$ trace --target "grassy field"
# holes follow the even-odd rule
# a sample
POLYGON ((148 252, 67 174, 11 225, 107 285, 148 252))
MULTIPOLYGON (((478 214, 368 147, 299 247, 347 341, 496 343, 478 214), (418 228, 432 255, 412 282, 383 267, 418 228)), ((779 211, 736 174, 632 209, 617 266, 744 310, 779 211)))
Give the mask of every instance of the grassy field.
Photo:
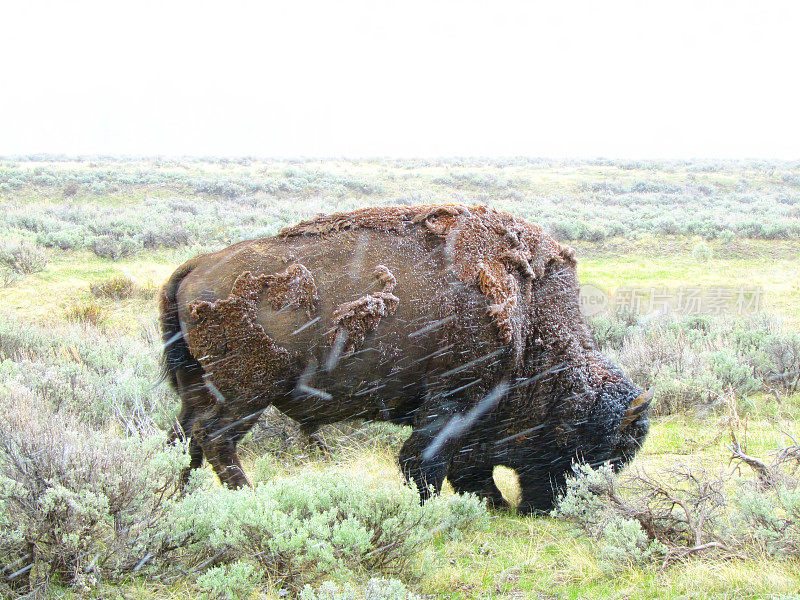
MULTIPOLYGON (((605 290, 754 285, 762 290, 762 309, 772 320, 749 347, 741 336, 759 327, 726 315, 711 320, 702 339, 689 335, 692 327, 641 314, 626 326, 623 317, 608 315, 593 328, 622 331, 603 346, 642 387, 654 384, 664 399, 646 442, 631 469, 664 478, 678 465, 731 473, 738 467, 730 461, 730 432, 735 430, 750 454, 768 461, 798 430, 800 394, 789 378, 773 378, 765 348, 787 343, 800 332, 800 165, 795 163, 640 162, 452 159, 448 161, 276 161, 205 159, 66 159, 55 157, 8 157, 0 160, 0 202, 5 269, 0 288, 0 402, 7 411, 27 398, 104 436, 160 435, 177 412, 178 400, 164 384, 154 389, 159 367, 155 290, 186 258, 250 237, 275 233, 282 227, 315 214, 378 204, 445 202, 486 203, 543 224, 560 239, 577 247, 580 280, 605 290), (18 274, 11 252, 20 247, 42 259, 39 267, 18 274), (120 277, 132 286, 117 297, 91 288, 120 277), (675 326, 692 370, 675 366, 672 332, 675 326), (655 365, 641 346, 665 348, 663 364, 655 365)), ((800 585, 800 543, 792 551, 742 550, 739 556, 713 550, 693 553, 682 560, 608 560, 602 550, 607 540, 594 538, 560 517, 521 517, 510 511, 490 511, 486 518, 450 533, 439 533, 415 547, 412 560, 394 575, 419 596, 430 598, 621 598, 796 598, 800 585)), ((408 430, 345 427, 325 429, 333 453, 321 456, 278 421, 257 429, 242 445, 245 466, 257 481, 290 481, 309 473, 357 473, 382 485, 402 486, 395 454, 408 430)), ((50 597, 145 598, 225 597, 225 593, 197 582, 198 573, 170 554, 162 564, 70 584, 62 573, 38 592, 50 597)), ((360 588, 381 570, 356 569, 343 575, 334 571, 323 578, 360 588)), ((261 578, 238 597, 285 598, 274 579, 261 578)), ((513 505, 518 492, 514 473, 498 468, 495 479, 513 505)), ((782 504, 787 536, 800 536, 800 502, 795 515, 782 504)), ((5 566, 9 541, 0 535, 0 566, 5 566)), ((752 481, 753 470, 740 465, 737 476, 752 481)), ((5 504, 0 493, 0 525, 5 504)))

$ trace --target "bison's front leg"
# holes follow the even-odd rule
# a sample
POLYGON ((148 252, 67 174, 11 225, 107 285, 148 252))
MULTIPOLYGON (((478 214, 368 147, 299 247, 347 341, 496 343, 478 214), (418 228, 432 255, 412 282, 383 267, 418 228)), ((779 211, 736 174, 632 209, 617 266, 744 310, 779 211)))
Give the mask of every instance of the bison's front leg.
POLYGON ((560 458, 554 458, 550 461, 540 459, 527 464, 517 466, 516 470, 518 474, 522 495, 522 499, 517 511, 523 514, 542 514, 551 511, 555 506, 557 496, 563 490, 570 467, 571 462, 560 458))
POLYGON ((446 460, 437 456, 427 460, 422 459, 422 452, 433 439, 424 433, 418 434, 415 430, 402 447, 399 456, 399 463, 404 476, 407 481, 416 484, 422 504, 434 493, 439 494, 446 475, 446 460))
POLYGON ((446 439, 442 436, 443 430, 456 412, 456 405, 445 404, 433 410, 420 411, 414 421, 414 430, 403 446, 399 454, 399 461, 402 472, 409 483, 415 482, 423 504, 434 493, 439 493, 447 473, 447 465, 452 454, 457 451, 458 441, 453 439, 446 439))

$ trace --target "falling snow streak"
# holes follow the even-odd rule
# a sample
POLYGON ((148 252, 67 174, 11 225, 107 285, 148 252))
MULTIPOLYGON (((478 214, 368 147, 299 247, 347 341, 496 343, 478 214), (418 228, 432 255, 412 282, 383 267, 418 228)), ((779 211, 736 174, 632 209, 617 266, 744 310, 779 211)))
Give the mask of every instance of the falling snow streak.
POLYGON ((444 444, 451 439, 461 437, 475 425, 481 417, 495 408, 500 402, 507 392, 509 387, 505 381, 501 381, 498 385, 465 415, 456 414, 452 417, 427 447, 422 451, 422 460, 428 461, 438 454, 444 444))
POLYGON ((449 316, 435 321, 424 327, 409 334, 408 337, 413 339, 414 338, 428 333, 433 331, 454 320, 456 316, 451 315, 449 316))

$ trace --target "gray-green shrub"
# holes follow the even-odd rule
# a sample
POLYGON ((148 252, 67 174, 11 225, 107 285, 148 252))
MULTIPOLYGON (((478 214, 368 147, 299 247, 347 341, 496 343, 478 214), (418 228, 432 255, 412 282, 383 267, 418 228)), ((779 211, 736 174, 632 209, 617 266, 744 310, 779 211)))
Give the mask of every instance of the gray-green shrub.
POLYGON ((178 497, 180 472, 186 461, 181 448, 164 446, 162 435, 124 437, 92 430, 67 414, 53 412, 46 402, 25 388, 6 384, 0 390, 5 403, 0 414, 0 520, 5 526, 0 528, 0 565, 7 580, 13 573, 12 585, 19 581, 23 590, 46 584, 54 577, 62 582, 85 586, 102 578, 116 578, 143 567, 150 557, 161 555, 170 543, 165 534, 171 505, 178 497))
POLYGON ((389 579, 373 578, 368 581, 363 591, 359 592, 346 582, 341 588, 332 581, 323 582, 316 590, 307 584, 300 593, 300 600, 419 600, 419 596, 410 592, 402 582, 396 579, 389 579))
POLYGON ((704 242, 699 242, 693 247, 692 252, 693 257, 699 262, 706 262, 711 259, 713 255, 713 251, 711 247, 704 242))
POLYGON ((91 294, 97 297, 106 298, 117 300, 127 299, 133 296, 137 291, 137 287, 135 283, 131 278, 124 275, 115 275, 89 285, 91 294))
POLYGON ((666 414, 714 408, 725 393, 732 392, 739 398, 776 389, 792 394, 800 389, 800 334, 784 328, 776 321, 760 314, 746 316, 724 315, 668 315, 646 319, 624 314, 598 316, 589 320, 597 345, 642 387, 655 386, 657 394, 652 414, 666 414))
POLYGON ((680 465, 655 477, 639 470, 616 475, 608 464, 594 468, 583 464, 569 480, 553 514, 587 533, 598 544, 600 557, 610 564, 679 560, 696 552, 714 551, 727 555, 760 557, 765 555, 795 559, 800 555, 800 481, 795 474, 798 464, 798 447, 793 445, 778 451, 776 459, 768 466, 769 477, 738 476, 729 470, 712 472, 699 467, 680 465))
POLYGON ((612 567, 618 563, 639 564, 664 556, 667 550, 665 545, 660 540, 649 538, 640 521, 634 518, 637 510, 628 507, 620 495, 618 479, 609 465, 605 464, 595 469, 587 465, 581 465, 576 472, 574 477, 568 479, 565 490, 552 514, 577 526, 587 533, 598 543, 600 556, 606 567, 612 567))
POLYGON ((12 287, 14 285, 22 278, 22 275, 11 269, 7 268, 2 268, 0 271, 0 288, 12 287))
POLYGON ((214 567, 207 570, 198 577, 196 582, 198 587, 204 592, 204 596, 212 600, 238 600, 252 597, 253 589, 259 586, 263 580, 263 573, 258 567, 250 562, 242 561, 235 562, 214 567))
POLYGON ((472 496, 437 497, 420 507, 417 493, 408 487, 334 470, 319 473, 307 473, 258 485, 253 489, 233 491, 222 488, 199 489, 176 506, 172 521, 173 536, 186 535, 186 558, 198 564, 215 557, 219 565, 254 559, 274 583, 298 589, 331 575, 344 576, 365 571, 377 571, 393 574, 405 572, 417 551, 436 532, 452 532, 471 524, 484 522, 487 514, 484 504, 472 496))
POLYGON ((46 251, 33 244, 27 242, 23 242, 18 245, 6 248, 0 252, 0 261, 13 271, 21 275, 25 275, 42 271, 47 266, 49 259, 46 251))
POLYGON ((65 411, 93 427, 102 428, 113 424, 128 432, 155 426, 167 428, 177 408, 175 396, 166 385, 156 386, 160 376, 160 343, 154 322, 146 324, 141 335, 122 335, 110 337, 94 327, 80 324, 54 327, 42 327, 23 322, 0 313, 0 381, 27 388, 48 402, 54 410, 65 411))
POLYGON ((735 526, 735 531, 741 538, 740 543, 756 544, 766 555, 795 557, 800 556, 800 490, 797 486, 782 482, 770 489, 751 485, 740 485, 738 492, 732 496, 732 502, 737 510, 735 526))
POLYGON ((115 261, 132 255, 142 249, 142 245, 135 240, 123 237, 121 238, 106 235, 102 235, 94 238, 91 243, 91 249, 98 257, 115 261))

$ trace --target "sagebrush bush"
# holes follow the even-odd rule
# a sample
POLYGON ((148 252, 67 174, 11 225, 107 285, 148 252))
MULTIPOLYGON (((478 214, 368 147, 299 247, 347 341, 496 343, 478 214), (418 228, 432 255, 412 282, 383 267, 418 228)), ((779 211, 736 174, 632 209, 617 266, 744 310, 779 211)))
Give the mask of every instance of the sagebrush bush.
POLYGON ((74 181, 70 181, 66 183, 65 182, 62 193, 65 198, 72 197, 76 195, 79 189, 78 183, 74 181))
POLYGON ((369 580, 362 592, 358 592, 350 585, 346 583, 341 587, 330 581, 323 582, 316 590, 307 584, 303 589, 300 595, 300 600, 419 600, 419 596, 410 592, 402 582, 396 579, 386 579, 374 578, 369 580))
POLYGON ((558 501, 557 506, 551 515, 565 520, 579 527, 593 538, 599 546, 599 555, 604 568, 609 570, 620 564, 640 564, 664 556, 667 548, 657 539, 650 539, 639 521, 634 518, 636 510, 630 510, 620 498, 618 479, 609 465, 606 464, 594 469, 587 465, 581 465, 576 471, 574 477, 568 479, 565 491, 558 501))
POLYGON ((708 411, 718 408, 724 408, 725 396, 726 391, 717 377, 707 370, 702 370, 698 372, 679 375, 664 373, 654 379, 656 402, 650 414, 657 416, 675 414, 704 414, 708 411))
POLYGON ((98 257, 115 261, 132 255, 142 249, 141 244, 132 239, 126 238, 118 238, 110 236, 97 236, 91 243, 91 249, 98 257))
POLYGON ((730 392, 741 398, 778 388, 792 395, 800 388, 800 334, 783 328, 777 321, 758 314, 749 316, 669 315, 646 319, 617 314, 596 316, 590 322, 596 344, 637 383, 644 387, 655 386, 656 398, 651 414, 657 415, 700 410, 705 411, 724 406, 723 397, 730 392))
POLYGON ((392 574, 403 573, 409 566, 417 550, 436 532, 449 532, 486 520, 485 505, 473 496, 436 497, 420 507, 417 493, 408 487, 334 470, 320 473, 308 473, 255 485, 255 489, 232 491, 221 487, 196 491, 175 507, 171 529, 175 536, 186 535, 186 559, 200 564, 215 556, 217 565, 254 560, 273 582, 296 589, 331 575, 344 576, 367 570, 375 570, 392 574))
POLYGON ((260 468, 269 469, 268 463, 273 455, 279 459, 284 459, 304 447, 308 443, 308 439, 303 434, 298 423, 278 410, 273 405, 266 409, 261 417, 247 435, 242 444, 243 449, 251 450, 258 455, 256 467, 260 468), (263 462, 260 466, 258 461, 263 462))
POLYGON ((83 247, 84 243, 84 236, 80 230, 76 228, 70 228, 57 231, 42 233, 38 234, 36 239, 37 243, 50 248, 57 248, 61 250, 71 250, 83 247))
POLYGON ((24 388, 5 385, 0 391, 5 398, 0 417, 0 518, 6 526, 0 528, 0 565, 7 574, 16 573, 21 589, 31 589, 54 578, 62 582, 85 586, 102 578, 116 578, 144 566, 149 559, 163 553, 171 545, 166 535, 168 515, 178 496, 180 472, 186 462, 181 448, 164 446, 162 435, 122 437, 89 429, 67 414, 53 412, 46 402, 24 388))
POLYGON ((602 542, 599 554, 600 559, 609 569, 618 564, 637 565, 646 563, 664 556, 666 549, 664 545, 657 540, 651 540, 637 519, 617 517, 605 523, 603 527, 601 536, 602 542))
POLYGON ((23 242, 18 245, 6 248, 0 252, 0 261, 13 271, 21 275, 26 275, 42 271, 47 265, 49 261, 46 251, 33 244, 23 242))
POLYGON ((136 284, 131 278, 124 275, 116 275, 104 279, 98 282, 90 284, 90 291, 94 296, 120 300, 130 298, 136 294, 138 290, 136 284))
POLYGON ((10 287, 16 284, 22 277, 22 275, 15 271, 8 268, 4 268, 0 270, 0 288, 5 288, 10 287))
POLYGON ((96 326, 101 324, 105 319, 105 311, 101 304, 94 302, 83 302, 85 303, 75 304, 66 309, 65 314, 67 320, 79 323, 90 324, 96 326))
POLYGON ((242 561, 235 562, 214 567, 207 570, 198 577, 196 582, 198 587, 204 591, 204 596, 212 600, 239 600, 252 597, 253 591, 263 581, 263 573, 259 568, 250 562, 242 561))
POLYGON ((712 472, 696 466, 682 465, 661 473, 656 477, 641 471, 629 471, 617 476, 607 463, 596 468, 581 464, 567 484, 552 515, 566 520, 590 535, 598 543, 600 556, 610 567, 621 562, 632 564, 660 560, 666 563, 699 552, 714 551, 726 556, 759 558, 765 555, 795 559, 800 555, 800 479, 795 475, 800 461, 800 447, 793 441, 792 445, 779 449, 771 465, 743 453, 732 428, 732 458, 752 467, 757 477, 737 476, 731 470, 712 472))
POLYGON ((191 235, 187 228, 180 224, 167 222, 160 226, 148 229, 137 238, 145 249, 170 248, 178 248, 187 245, 191 239, 191 235))
POLYGON ((741 483, 737 494, 732 495, 732 501, 737 510, 734 531, 741 539, 740 544, 756 544, 766 555, 796 557, 800 556, 800 487, 782 482, 770 489, 741 483))
POLYGON ((707 244, 703 242, 698 242, 692 250, 692 254, 695 259, 699 262, 706 262, 712 258, 713 252, 712 248, 707 244))
POLYGON ((774 334, 767 339, 763 350, 766 355, 766 364, 759 365, 758 369, 769 384, 776 384, 784 388, 788 393, 793 394, 800 390, 800 332, 787 331, 774 334))
POLYGON ((589 325, 590 325, 595 343, 601 349, 611 349, 619 351, 631 334, 635 332, 638 321, 637 316, 631 311, 618 311, 609 315, 602 314, 589 319, 589 325))
POLYGON ((752 368, 733 350, 728 348, 709 353, 709 364, 713 373, 717 377, 724 388, 732 390, 739 394, 751 394, 763 389, 763 382, 754 377, 752 368))
POLYGON ((165 384, 156 387, 160 374, 160 340, 154 322, 138 336, 130 335, 107 336, 99 329, 79 324, 56 327, 35 326, 0 314, 0 382, 12 382, 28 389, 48 402, 53 409, 68 412, 97 429, 111 426, 133 433, 155 427, 168 428, 177 406, 174 394, 165 384))

